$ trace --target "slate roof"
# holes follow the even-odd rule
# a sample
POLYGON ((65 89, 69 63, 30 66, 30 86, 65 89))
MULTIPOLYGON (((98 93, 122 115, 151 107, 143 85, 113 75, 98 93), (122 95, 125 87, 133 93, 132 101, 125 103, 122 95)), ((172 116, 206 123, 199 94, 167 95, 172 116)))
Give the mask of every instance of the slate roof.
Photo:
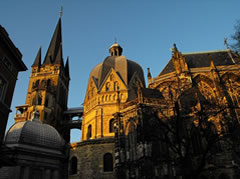
POLYGON ((41 65, 41 47, 40 47, 36 57, 33 64, 32 63, 32 67, 36 67, 34 66, 40 67, 41 65))
MULTIPOLYGON (((208 67, 210 66, 209 57, 210 56, 216 66, 234 65, 233 61, 231 58, 230 53, 236 64, 239 64, 239 61, 236 55, 237 54, 235 54, 228 50, 220 50, 218 51, 209 51, 205 52, 187 53, 183 54, 184 57, 189 68, 195 68, 208 67)), ((171 59, 159 75, 161 75, 169 73, 174 71, 174 67, 171 59)))
MULTIPOLYGON (((163 98, 162 94, 159 90, 155 89, 147 88, 142 88, 141 91, 142 89, 142 94, 144 98, 148 98, 159 99, 163 98)), ((130 89, 128 94, 128 98, 127 101, 129 101, 133 100, 137 98, 137 89, 130 89)))
POLYGON ((120 77, 126 85, 128 85, 131 79, 135 72, 136 72, 145 87, 145 81, 143 71, 140 65, 133 61, 126 59, 126 57, 124 56, 109 56, 105 58, 104 62, 99 64, 94 67, 90 74, 90 78, 89 79, 93 77, 98 83, 98 88, 101 86, 105 79, 111 69, 113 69, 118 73, 120 77))
POLYGON ((59 63, 63 64, 62 59, 62 41, 61 24, 61 18, 59 18, 59 20, 55 29, 55 31, 52 38, 49 46, 45 57, 43 62, 43 66, 45 64, 59 63))

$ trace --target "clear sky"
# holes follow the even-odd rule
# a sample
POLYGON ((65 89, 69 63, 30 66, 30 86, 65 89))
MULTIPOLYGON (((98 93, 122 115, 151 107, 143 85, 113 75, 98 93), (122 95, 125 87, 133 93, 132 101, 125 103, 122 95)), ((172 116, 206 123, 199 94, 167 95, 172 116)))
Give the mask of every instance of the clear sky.
MULTIPOLYGON (((23 55, 23 60, 29 70, 19 74, 11 107, 12 112, 9 117, 8 127, 12 125, 15 112, 15 106, 24 104, 31 70, 31 66, 36 56, 39 47, 42 46, 42 59, 44 57, 59 18, 60 7, 63 6, 62 28, 63 46, 63 51, 64 61, 69 55, 70 61, 70 74, 71 78, 68 105, 70 107, 78 107, 82 105, 87 86, 88 76, 93 67, 104 60, 108 54, 108 49, 113 44, 115 36, 123 49, 123 53, 127 58, 135 61, 141 65, 144 70, 146 80, 146 71, 149 66, 153 77, 157 76, 167 63, 171 56, 170 48, 176 43, 180 52, 193 52, 225 49, 224 42, 224 37, 230 38, 234 31, 234 26, 240 17, 240 0, 174 0, 170 1, 162 0, 50 0, 2 0, 0 3, 0 23, 8 32, 11 39, 23 55)), ((77 141, 81 139, 79 133, 75 130, 72 133, 72 141, 77 141)))

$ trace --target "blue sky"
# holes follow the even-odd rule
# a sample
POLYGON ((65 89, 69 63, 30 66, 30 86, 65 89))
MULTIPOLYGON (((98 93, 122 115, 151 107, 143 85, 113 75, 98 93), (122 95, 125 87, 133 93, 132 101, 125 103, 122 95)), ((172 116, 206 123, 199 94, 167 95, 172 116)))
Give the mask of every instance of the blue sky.
MULTIPOLYGON (((40 46, 42 46, 42 55, 44 57, 59 17, 60 6, 63 6, 62 28, 63 44, 63 54, 65 61, 68 55, 70 59, 70 76, 71 76, 68 107, 75 107, 81 106, 85 95, 89 73, 94 66, 103 61, 105 57, 109 55, 108 50, 113 43, 116 36, 118 42, 123 48, 123 53, 126 57, 139 63, 145 71, 145 79, 148 66, 155 78, 167 63, 171 56, 170 48, 176 43, 178 48, 181 52, 193 52, 225 49, 224 42, 225 37, 229 38, 234 32, 234 26, 237 20, 240 19, 239 12, 240 0, 203 0, 199 1, 195 0, 174 0, 170 1, 158 0, 55 0, 40 0, 36 1, 28 0, 9 0, 0 2, 0 23, 8 32, 11 39, 23 55, 22 59, 28 68, 28 71, 20 73, 17 82, 11 108, 14 111, 10 114, 8 127, 12 125, 14 121, 15 106, 24 104, 26 95, 31 68, 34 59, 40 46)), ((79 133, 75 129, 72 133, 72 141, 78 141, 80 137, 79 133)))

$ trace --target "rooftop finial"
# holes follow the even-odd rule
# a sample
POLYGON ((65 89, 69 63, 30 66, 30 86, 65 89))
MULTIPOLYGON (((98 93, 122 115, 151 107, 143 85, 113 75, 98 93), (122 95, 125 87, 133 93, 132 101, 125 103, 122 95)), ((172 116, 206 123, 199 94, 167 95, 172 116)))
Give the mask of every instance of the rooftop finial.
POLYGON ((62 17, 63 13, 63 6, 61 6, 60 13, 60 17, 62 17))
POLYGON ((225 44, 228 50, 229 48, 229 44, 228 46, 227 38, 224 38, 224 46, 225 44))
POLYGON ((114 43, 117 43, 117 38, 115 36, 114 41, 114 43))

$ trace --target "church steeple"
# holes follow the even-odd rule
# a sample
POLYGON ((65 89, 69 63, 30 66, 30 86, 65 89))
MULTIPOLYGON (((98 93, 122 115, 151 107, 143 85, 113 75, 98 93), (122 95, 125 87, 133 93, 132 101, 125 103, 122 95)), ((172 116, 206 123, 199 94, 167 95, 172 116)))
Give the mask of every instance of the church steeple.
MULTIPOLYGON (((45 57, 43 63, 41 63, 41 48, 40 48, 32 66, 32 70, 29 82, 27 95, 25 104, 17 107, 17 111, 22 111, 23 115, 14 117, 16 121, 30 120, 34 110, 34 106, 37 106, 40 115, 39 119, 44 123, 47 123, 53 126, 58 130, 63 130, 59 127, 64 118, 63 112, 67 109, 67 105, 69 82, 70 79, 69 74, 69 63, 67 59, 66 64, 64 67, 63 56, 61 26, 61 17, 60 17, 50 43, 45 57)), ((62 133, 64 138, 69 142, 69 131, 62 133)))
POLYGON ((40 47, 34 62, 32 65, 32 67, 38 67, 38 69, 41 65, 41 47, 40 47))
POLYGON ((50 64, 54 64, 56 61, 58 54, 62 52, 62 42, 61 25, 61 19, 60 17, 56 27, 55 31, 52 38, 48 49, 44 60, 43 65, 50 64))

